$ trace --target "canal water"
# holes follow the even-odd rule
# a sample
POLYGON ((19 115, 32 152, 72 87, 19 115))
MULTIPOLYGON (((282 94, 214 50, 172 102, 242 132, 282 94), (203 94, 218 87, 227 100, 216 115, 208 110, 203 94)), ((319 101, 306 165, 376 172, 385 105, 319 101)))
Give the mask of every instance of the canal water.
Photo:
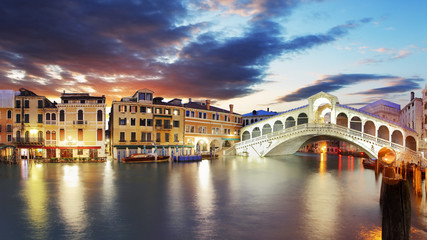
MULTIPOLYGON (((0 165, 0 239, 323 239, 381 239, 381 214, 379 203, 381 176, 376 178, 374 171, 362 168, 361 159, 344 156, 295 155, 272 158, 254 158, 232 157, 210 161, 206 160, 196 163, 174 164, 120 164, 116 162, 64 164, 35 164, 27 161, 19 165, 0 165)), ((412 222, 411 239, 427 239, 427 209, 425 197, 412 196, 412 222)))

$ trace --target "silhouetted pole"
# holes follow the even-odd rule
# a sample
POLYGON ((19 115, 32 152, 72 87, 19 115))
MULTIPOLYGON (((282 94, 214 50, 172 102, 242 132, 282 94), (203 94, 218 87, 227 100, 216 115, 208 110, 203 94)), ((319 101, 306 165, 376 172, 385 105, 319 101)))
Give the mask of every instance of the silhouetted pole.
POLYGON ((408 181, 399 178, 396 174, 395 168, 391 166, 396 159, 396 155, 393 149, 385 147, 380 150, 378 154, 378 161, 381 160, 384 166, 380 198, 380 204, 382 211, 382 239, 388 240, 401 239, 409 239, 411 223, 411 203, 409 185, 408 181))

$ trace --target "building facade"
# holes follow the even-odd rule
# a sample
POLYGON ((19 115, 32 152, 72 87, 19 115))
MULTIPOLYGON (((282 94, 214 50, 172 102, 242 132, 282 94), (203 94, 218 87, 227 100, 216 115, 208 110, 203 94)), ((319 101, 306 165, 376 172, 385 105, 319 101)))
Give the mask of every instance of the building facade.
POLYGON ((12 90, 0 90, 0 144, 6 145, 10 145, 12 144, 13 128, 14 123, 13 120, 14 102, 14 98, 15 92, 12 90))
POLYGON ((87 93, 67 93, 63 92, 61 96, 61 103, 57 105, 57 113, 55 117, 55 112, 47 112, 46 115, 50 113, 50 120, 52 124, 57 122, 57 131, 52 127, 46 130, 50 132, 50 144, 48 148, 56 150, 49 150, 51 158, 55 153, 56 157, 65 158, 87 158, 94 159, 106 157, 105 150, 105 129, 106 125, 105 114, 106 109, 105 96, 91 96, 87 93), (56 141, 56 147, 53 145, 56 141))
POLYGON ((240 140, 240 130, 242 126, 242 116, 233 111, 233 107, 232 103, 229 110, 222 109, 211 105, 209 99, 204 102, 192 102, 190 98, 188 103, 184 104, 185 110, 185 141, 186 145, 191 146, 196 150, 202 152, 209 152, 212 150, 221 150, 230 147, 240 140))
POLYGON ((400 119, 401 109, 400 105, 386 100, 381 99, 367 105, 359 109, 361 110, 378 116, 387 120, 399 123, 400 119))
POLYGON ((184 136, 183 132, 184 126, 184 113, 181 100, 177 99, 167 102, 163 102, 163 98, 158 97, 154 99, 154 91, 147 89, 142 89, 135 92, 134 96, 122 98, 120 101, 113 101, 111 108, 109 125, 110 135, 110 145, 113 158, 119 160, 134 153, 156 153, 162 155, 166 155, 168 151, 173 148, 184 146, 184 136))

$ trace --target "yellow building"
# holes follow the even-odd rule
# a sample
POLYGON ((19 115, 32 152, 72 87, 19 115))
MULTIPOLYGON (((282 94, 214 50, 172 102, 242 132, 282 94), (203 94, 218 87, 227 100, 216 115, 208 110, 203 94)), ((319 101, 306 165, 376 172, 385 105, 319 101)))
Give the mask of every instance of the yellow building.
POLYGON ((170 148, 174 148, 183 145, 184 113, 181 100, 177 99, 167 102, 162 102, 163 98, 153 98, 154 92, 148 89, 142 89, 135 92, 134 96, 122 98, 121 101, 113 101, 111 109, 109 126, 110 132, 110 143, 112 150, 113 159, 120 159, 134 153, 153 153, 156 148, 158 154, 163 154, 167 155, 170 148))
POLYGON ((46 151, 44 151, 45 139, 45 133, 44 120, 45 113, 49 111, 54 112, 56 111, 56 105, 43 96, 40 96, 24 88, 21 88, 15 97, 15 106, 13 115, 14 121, 14 125, 13 130, 14 134, 13 142, 18 149, 18 158, 24 159, 33 158, 42 158, 46 157, 46 151))
POLYGON ((229 110, 222 109, 217 107, 211 106, 209 99, 204 102, 192 102, 191 99, 188 103, 184 104, 185 110, 185 143, 189 146, 193 146, 195 150, 205 153, 209 152, 215 148, 215 150, 223 150, 230 147, 240 140, 240 130, 242 126, 242 116, 233 111, 233 107, 232 103, 229 110))
POLYGON ((66 158, 102 158, 106 157, 105 152, 105 113, 106 107, 104 95, 100 96, 91 96, 87 93, 63 93, 61 96, 61 103, 57 104, 58 112, 55 121, 51 112, 50 119, 51 123, 57 123, 57 130, 55 134, 51 128, 50 141, 51 145, 50 149, 56 149, 55 153, 57 157, 66 158), (56 140, 56 147, 53 147, 55 142, 56 140))

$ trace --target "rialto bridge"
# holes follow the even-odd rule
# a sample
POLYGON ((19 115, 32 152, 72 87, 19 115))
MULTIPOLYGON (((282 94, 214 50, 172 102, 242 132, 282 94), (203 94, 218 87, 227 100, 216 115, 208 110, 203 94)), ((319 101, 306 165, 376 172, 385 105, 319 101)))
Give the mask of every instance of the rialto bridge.
POLYGON ((412 129, 400 125, 375 115, 344 105, 339 104, 337 97, 323 92, 321 92, 308 98, 308 105, 290 110, 247 126, 241 129, 241 141, 235 145, 235 150, 237 155, 255 156, 268 156, 292 154, 306 144, 323 139, 334 139, 348 142, 361 148, 371 157, 377 157, 378 151, 385 146, 389 146, 396 150, 399 160, 415 162, 423 161, 422 155, 417 152, 417 133, 412 129))

